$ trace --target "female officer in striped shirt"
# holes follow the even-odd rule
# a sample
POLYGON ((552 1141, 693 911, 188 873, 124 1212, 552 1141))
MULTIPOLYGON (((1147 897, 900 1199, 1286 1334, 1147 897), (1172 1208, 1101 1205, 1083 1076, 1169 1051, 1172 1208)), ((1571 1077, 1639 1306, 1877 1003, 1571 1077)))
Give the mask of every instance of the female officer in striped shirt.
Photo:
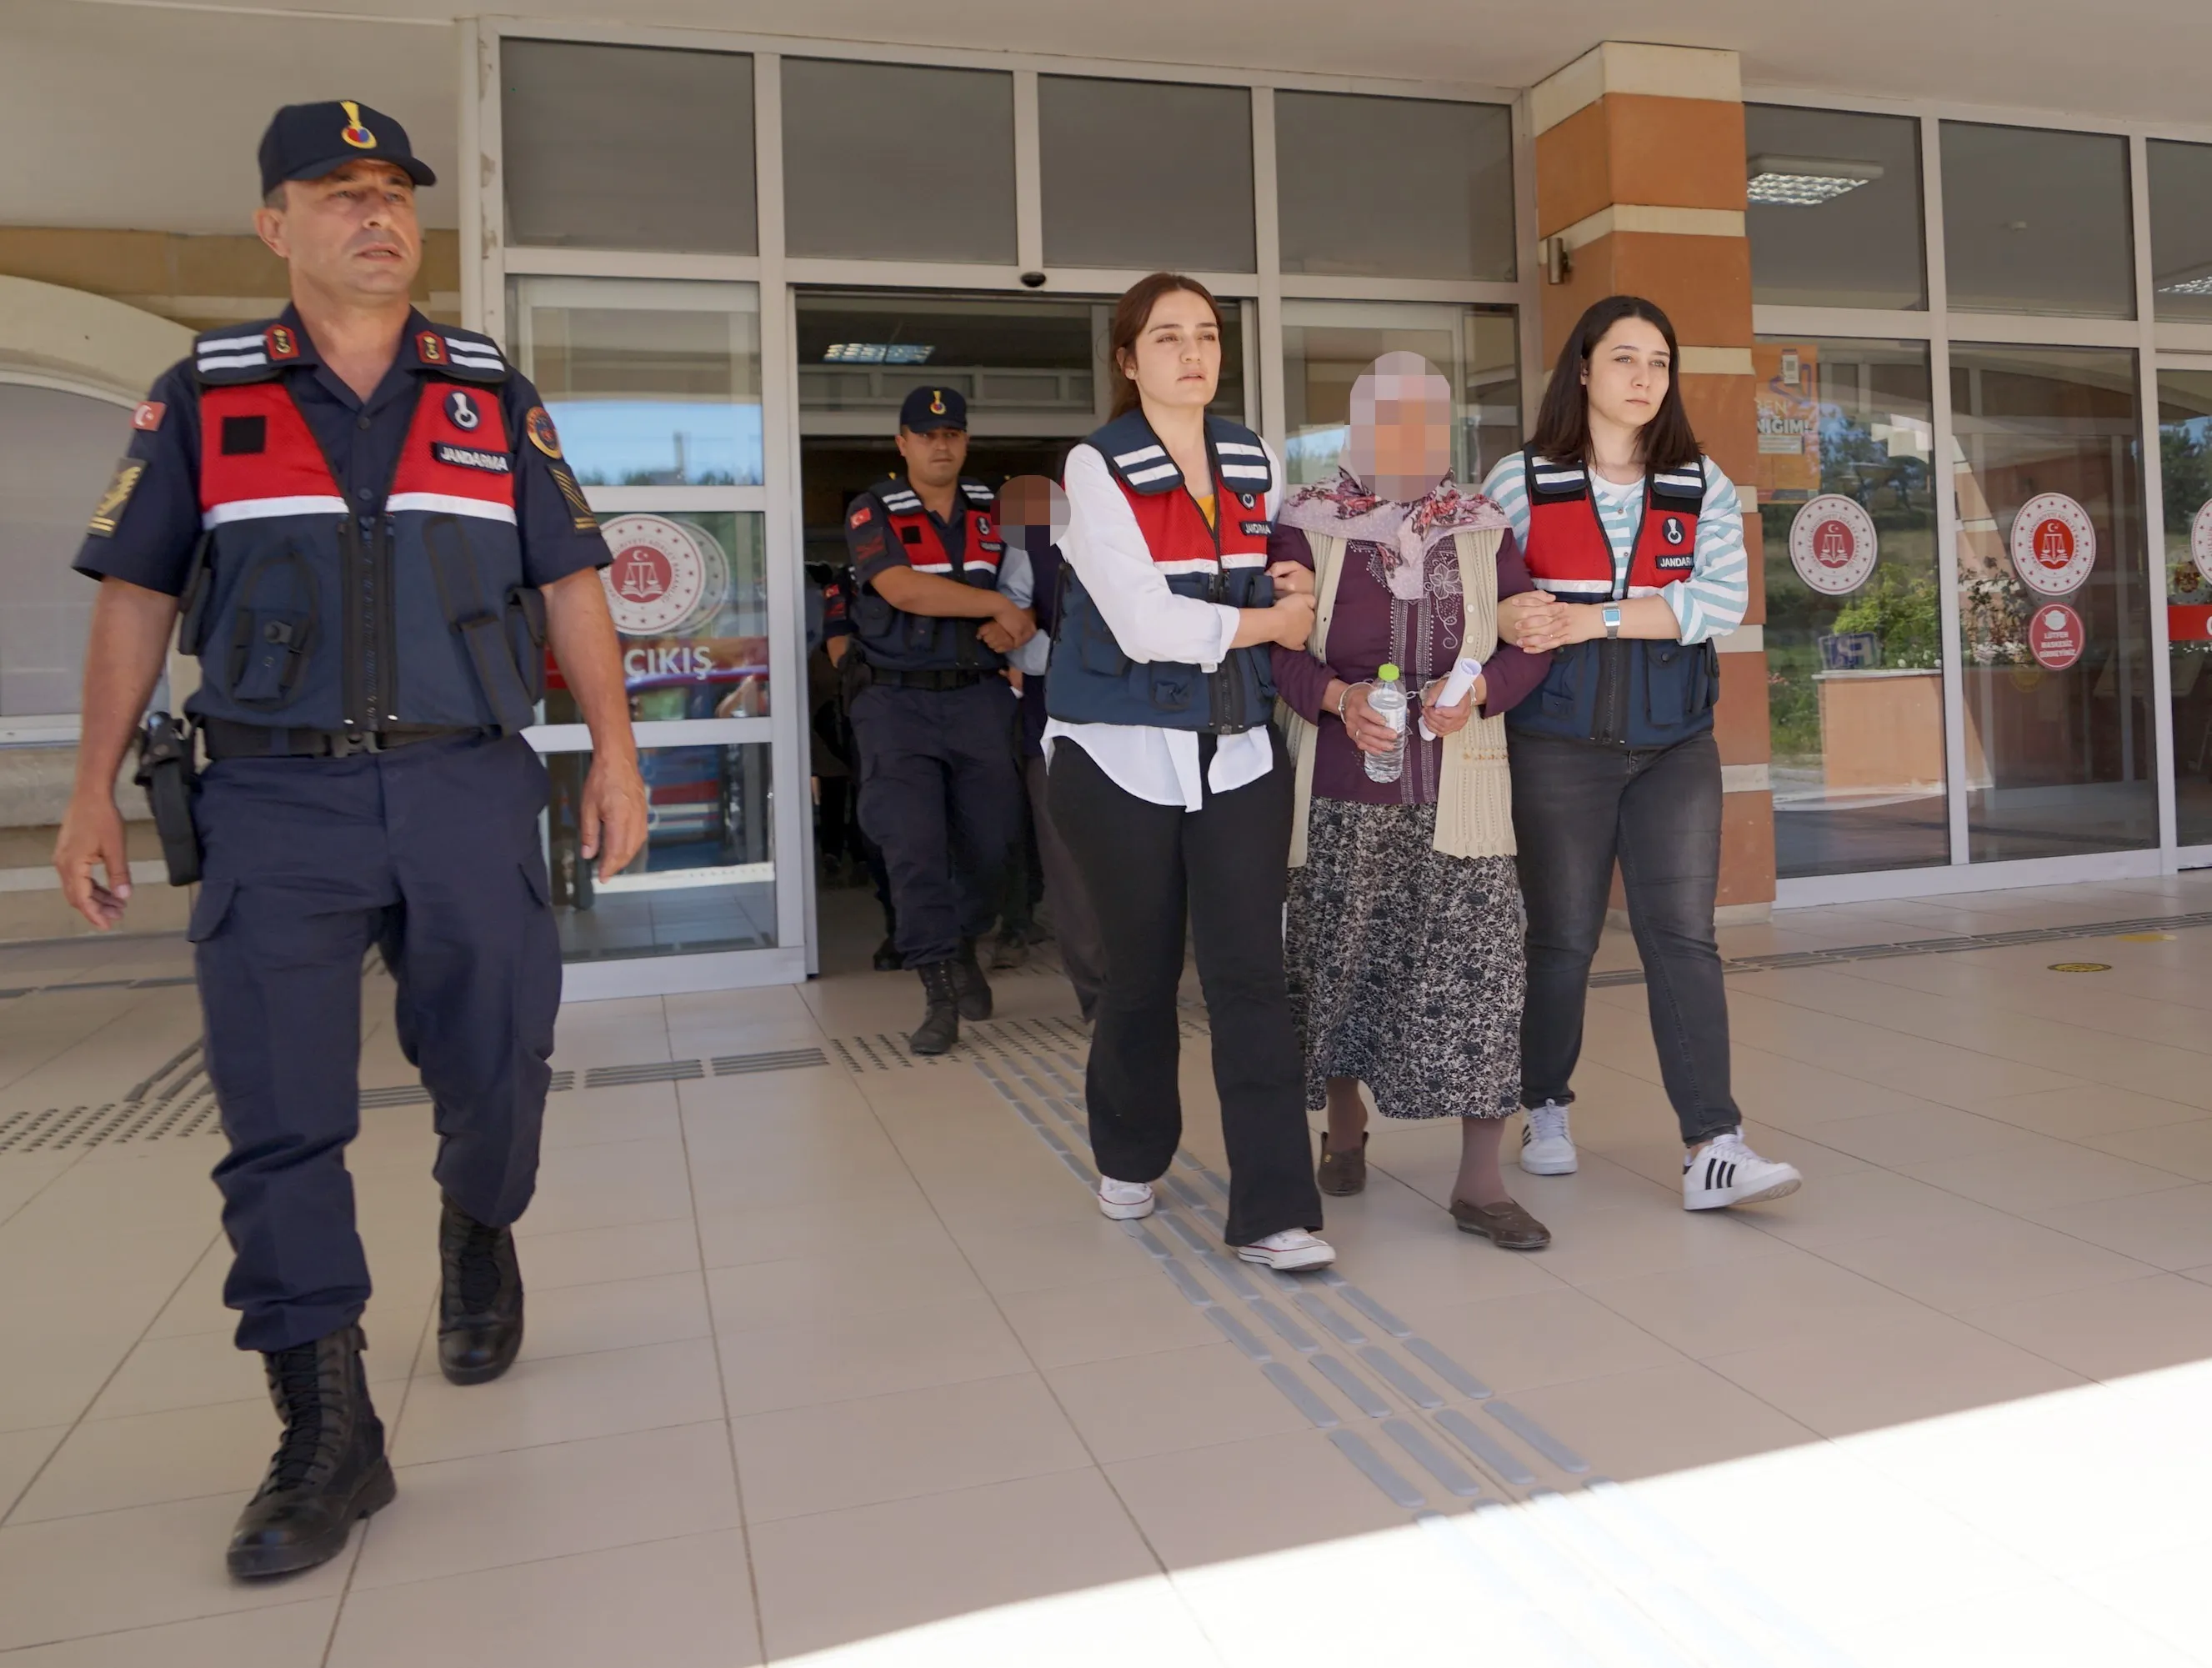
POLYGON ((1745 1145, 1730 1086, 1729 1026, 1714 926, 1723 784, 1713 728, 1719 661, 1711 639, 1740 624, 1747 602, 1747 569, 1738 493, 1697 444, 1674 375, 1680 355, 1673 326, 1651 301, 1616 295, 1590 307, 1565 344, 1528 447, 1496 466, 1484 488, 1511 520, 1538 590, 1500 606, 1499 636, 1529 651, 1557 650, 1545 683, 1508 716, 1519 875, 1528 909, 1528 993, 1522 1030, 1523 1170, 1548 1176, 1577 1169, 1567 1109, 1583 1034, 1589 971, 1605 919, 1616 859, 1644 970, 1662 1077, 1684 1139, 1684 1207, 1701 1210, 1781 1197, 1802 1184, 1794 1167, 1761 1159, 1745 1145))

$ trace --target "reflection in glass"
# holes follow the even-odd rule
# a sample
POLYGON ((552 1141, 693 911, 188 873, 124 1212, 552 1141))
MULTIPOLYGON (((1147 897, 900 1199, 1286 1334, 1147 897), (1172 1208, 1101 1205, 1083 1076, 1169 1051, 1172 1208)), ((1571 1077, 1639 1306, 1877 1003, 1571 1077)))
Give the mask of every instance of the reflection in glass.
POLYGON ((513 245, 753 254, 757 250, 752 58, 745 55, 509 38, 501 46, 502 143, 507 240, 513 245))
POLYGON ((2114 136, 1944 121, 1941 127, 1947 278, 1950 305, 1961 309, 2118 318, 2133 317, 2132 219, 2125 139, 2114 136))
POLYGON ((1039 120, 1045 258, 1053 265, 1248 272, 1256 271, 1250 94, 1245 88, 1048 76, 1039 77, 1039 120))
POLYGON ((591 754, 556 753, 545 759, 553 785, 547 818, 549 864, 564 959, 573 961, 770 947, 777 943, 770 746, 765 742, 643 750, 640 764, 649 796, 647 844, 623 873, 603 882, 579 849, 578 809, 591 754))
POLYGON ((2212 843, 2212 371, 2166 371, 2159 378, 2160 435, 2163 480, 2164 539, 2178 842, 2183 845, 2212 843))
POLYGON ((1778 874, 1801 877, 1946 863, 1948 849, 1929 371, 1924 344, 1866 340, 1763 338, 1754 351, 1760 437, 1756 486, 1765 555, 1767 654, 1778 874))
POLYGON ((1288 272, 1511 282, 1516 274, 1510 113, 1510 107, 1285 90, 1274 95, 1282 271, 1288 272))
POLYGON ((1458 392, 1459 419, 1454 433, 1454 475, 1464 484, 1479 485, 1491 466, 1519 447, 1522 429, 1516 317, 1512 310, 1425 303, 1287 301, 1282 303, 1287 425, 1286 470, 1291 484, 1333 481, 1348 443, 1351 387, 1384 351, 1418 351, 1448 378, 1458 392))
POLYGON ((564 455, 586 486, 659 485, 759 485, 763 478, 758 295, 754 284, 534 277, 510 279, 509 330, 515 361, 535 384, 556 425, 564 455))
POLYGON ((1012 76, 1005 72, 787 58, 781 64, 787 252, 799 257, 1012 263, 1016 256, 1012 76))
POLYGON ((2160 320, 2212 320, 2212 146, 2153 139, 2147 143, 2150 206, 2150 242, 2155 317, 2160 320))
POLYGON ((1917 308, 1925 305, 1918 124, 1911 118, 1749 104, 1745 107, 1748 205, 1746 223, 1752 254, 1753 298, 1758 303, 1917 308))
POLYGON ((1957 457, 1955 490, 1971 861, 1985 861, 2150 846, 2157 838, 2147 580, 2134 356, 2098 350, 1954 347, 1951 371, 1957 457))

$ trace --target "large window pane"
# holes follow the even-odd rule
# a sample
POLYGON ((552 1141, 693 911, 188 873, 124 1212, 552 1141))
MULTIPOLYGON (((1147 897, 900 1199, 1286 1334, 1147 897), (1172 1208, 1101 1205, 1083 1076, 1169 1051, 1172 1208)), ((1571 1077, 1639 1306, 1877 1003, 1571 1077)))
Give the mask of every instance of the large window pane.
POLYGON ((1957 347, 1951 370, 1958 468, 1955 478, 1971 859, 1977 861, 2039 857, 2152 845, 2157 838, 2146 566, 2134 355, 2092 350, 1957 347))
MULTIPOLYGON (((86 520, 115 473, 116 460, 131 437, 128 411, 108 401, 55 389, 0 382, 0 571, 9 601, 0 611, 0 717, 77 713, 91 608, 100 588, 69 566, 84 535, 86 520)), ((0 786, 0 813, 6 812, 9 795, 0 786)))
POLYGON ((1951 306, 1965 309, 2122 318, 2133 316, 2132 223, 2125 141, 2118 137, 1945 121, 1941 131, 1948 283, 1951 306))
POLYGON ((2159 378, 2161 460, 2164 487, 2164 535, 2178 833, 2180 844, 2212 843, 2212 371, 2166 371, 2159 378))
POLYGON ((751 254, 757 252, 752 58, 747 55, 509 39, 501 46, 501 107, 507 234, 510 244, 751 254))
POLYGON ((2160 320, 2212 320, 2212 146, 2153 140, 2148 145, 2154 315, 2160 320))
POLYGON ((1946 863, 1948 855, 1929 370, 1925 344, 1889 341, 1763 338, 1757 350, 1761 442, 1756 484, 1765 549, 1767 649, 1778 874, 1799 877, 1946 863), (1797 441, 1793 450, 1771 443, 1779 435, 1797 441))
POLYGON ((1911 308, 1925 306, 1919 126, 1914 119, 1773 106, 1747 106, 1747 214, 1754 300, 1760 303, 1911 308))
POLYGON ((1516 274, 1510 110, 1498 106, 1285 91, 1274 94, 1282 271, 1288 272, 1510 282, 1516 274))
POLYGON ((1461 482, 1478 485, 1491 466, 1519 447, 1521 435, 1516 319, 1513 311, 1439 304, 1292 301, 1283 304, 1288 438, 1286 469, 1292 484, 1331 481, 1346 458, 1352 384, 1383 352, 1418 351, 1452 381, 1459 417, 1454 433, 1454 472, 1461 482))
POLYGON ((529 277, 510 280, 510 337, 516 362, 535 383, 557 426, 564 454, 586 486, 665 484, 759 485, 763 478, 758 295, 752 284, 529 277))
POLYGON ((1046 260, 1054 265, 1248 272, 1256 270, 1250 95, 1245 88, 1043 76, 1039 83, 1043 232, 1046 260))
POLYGON ((1012 77, 1007 73, 811 59, 785 59, 782 67, 786 234, 788 253, 800 257, 1009 263, 1016 258, 1012 77))

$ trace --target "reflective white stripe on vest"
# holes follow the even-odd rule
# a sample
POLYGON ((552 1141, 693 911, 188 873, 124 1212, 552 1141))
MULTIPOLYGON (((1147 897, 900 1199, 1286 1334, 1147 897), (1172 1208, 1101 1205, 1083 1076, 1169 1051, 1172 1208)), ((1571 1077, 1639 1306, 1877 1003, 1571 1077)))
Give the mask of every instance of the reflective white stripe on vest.
POLYGON ((204 530, 239 520, 301 515, 345 515, 350 512, 344 498, 333 496, 293 496, 238 500, 218 504, 204 512, 202 520, 204 530))
POLYGON ((450 356, 453 362, 479 368, 504 368, 504 362, 488 350, 465 349, 460 344, 452 344, 450 356))
POLYGON ((1257 457, 1264 459, 1267 454, 1261 447, 1237 442, 1217 442, 1216 449, 1218 454, 1257 457))
POLYGON ((947 562, 927 563, 911 562, 907 564, 913 571, 934 574, 950 574, 953 570, 951 563, 947 562))
POLYGON ((1146 469, 1127 471, 1125 477, 1127 483, 1133 485, 1177 475, 1179 472, 1172 462, 1165 462, 1146 469))
POLYGON ((1224 462, 1220 467, 1220 473, 1224 479, 1267 481, 1270 479, 1269 471, 1263 466, 1258 466, 1224 462))
POLYGON ((1264 566, 1267 561, 1265 552, 1249 552, 1246 553, 1225 553, 1221 558, 1221 565, 1224 568, 1249 568, 1264 566))
POLYGON ((1153 566, 1157 572, 1170 575, 1209 574, 1215 573, 1220 564, 1210 558, 1193 558, 1170 561, 1154 560, 1153 566))
POLYGON ((903 514, 919 510, 922 507, 918 498, 908 495, 886 496, 883 501, 887 508, 896 513, 903 514))
POLYGON ((202 357, 197 361, 197 368, 203 372, 263 366, 268 362, 265 352, 256 352, 202 357))
POLYGON ((1539 470, 1534 476, 1539 486, 1552 488, 1578 487, 1584 483, 1584 476, 1582 471, 1549 472, 1539 470))
POLYGON ((260 332, 235 338, 209 339, 198 343, 196 352, 202 356, 225 351, 262 349, 264 345, 264 338, 260 332))
POLYGON ((1156 443, 1124 454, 1115 454, 1113 460, 1125 470, 1134 465, 1166 455, 1163 447, 1156 443))
POLYGON ((1652 478, 1656 485, 1686 491, 1701 490, 1704 484, 1698 475, 1680 472, 1665 472, 1654 475, 1652 478))
POLYGON ((385 504, 386 513, 416 512, 443 513, 516 524, 516 514, 512 505, 465 496, 425 492, 394 494, 385 504))
POLYGON ((1539 577, 1533 580, 1537 587, 1552 594, 1571 595, 1590 595, 1610 598, 1613 587, 1610 581, 1561 580, 1539 577))

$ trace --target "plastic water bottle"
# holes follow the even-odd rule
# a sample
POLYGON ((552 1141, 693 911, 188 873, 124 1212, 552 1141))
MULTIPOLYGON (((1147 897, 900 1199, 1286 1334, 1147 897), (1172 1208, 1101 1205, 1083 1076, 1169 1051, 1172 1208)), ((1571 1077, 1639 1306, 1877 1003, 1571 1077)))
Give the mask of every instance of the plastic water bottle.
POLYGON ((1371 780, 1380 782, 1397 782, 1402 774, 1408 700, 1401 679, 1401 669, 1395 663, 1385 663, 1378 668, 1377 685, 1369 690, 1367 699, 1370 709, 1395 732, 1395 743, 1389 752, 1363 752, 1366 772, 1371 780))

